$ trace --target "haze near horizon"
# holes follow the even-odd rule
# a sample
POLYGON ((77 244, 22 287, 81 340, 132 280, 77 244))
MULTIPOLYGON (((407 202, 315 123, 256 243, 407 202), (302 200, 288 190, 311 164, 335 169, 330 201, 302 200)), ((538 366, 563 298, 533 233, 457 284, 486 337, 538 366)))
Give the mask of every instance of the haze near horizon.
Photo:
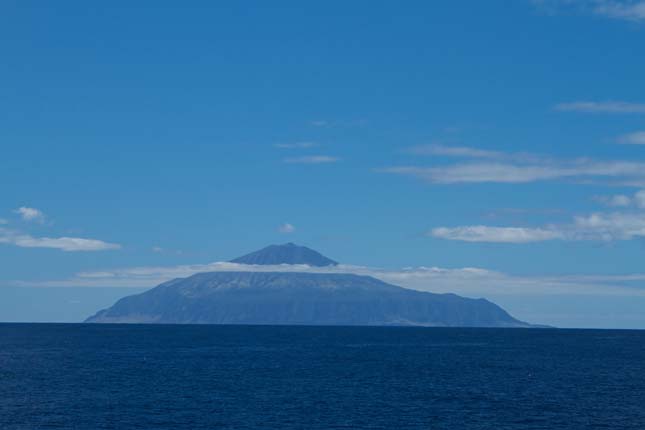
MULTIPOLYGON (((645 55, 641 55, 645 28, 643 1, 557 0, 495 1, 462 3, 413 1, 397 9, 387 2, 251 3, 197 1, 188 6, 160 0, 153 9, 118 0, 109 4, 10 2, 3 7, 0 44, 5 66, 0 71, 3 84, 0 177, 0 322, 79 322, 125 297, 178 277, 257 264, 257 258, 231 264, 232 259, 271 244, 299 243, 330 257, 340 273, 365 275, 410 289, 491 300, 519 320, 562 327, 645 328, 645 250, 645 55)), ((302 272, 322 270, 315 264, 302 272)))

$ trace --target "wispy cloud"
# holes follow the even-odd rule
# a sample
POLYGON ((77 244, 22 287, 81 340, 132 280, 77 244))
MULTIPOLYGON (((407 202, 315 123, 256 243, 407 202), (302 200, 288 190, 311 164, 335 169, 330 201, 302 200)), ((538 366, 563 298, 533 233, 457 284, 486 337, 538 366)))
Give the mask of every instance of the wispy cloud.
POLYGON ((593 14, 609 18, 637 22, 645 21, 645 1, 641 0, 532 0, 533 3, 546 10, 552 13, 571 10, 576 12, 593 14))
POLYGON ((594 196, 594 200, 607 206, 621 208, 621 211, 607 212, 596 212, 589 215, 583 215, 573 216, 570 222, 536 227, 514 226, 493 226, 487 225, 443 226, 434 228, 428 232, 428 236, 446 240, 469 242, 512 243, 516 244, 556 240, 577 241, 608 241, 629 240, 645 237, 645 190, 640 190, 631 195, 620 194, 605 196, 594 196))
POLYGON ((636 103, 620 101, 606 101, 602 102, 592 101, 577 101, 575 102, 561 103, 556 105, 555 109, 559 111, 570 112, 597 113, 626 114, 645 114, 645 103, 636 103))
POLYGON ((621 136, 617 139, 618 143, 624 144, 635 145, 645 145, 645 131, 638 131, 640 132, 635 132, 627 134, 621 136))
POLYGON ((335 163, 341 160, 336 157, 324 155, 314 155, 312 156, 306 156, 285 158, 283 161, 286 163, 299 164, 318 164, 335 163))
POLYGON ((311 126, 318 127, 324 127, 329 125, 329 122, 325 120, 311 120, 313 121, 309 121, 309 123, 311 126))
POLYGON ((479 268, 468 267, 453 269, 420 266, 400 269, 387 269, 350 265, 342 265, 330 267, 313 267, 305 265, 247 265, 225 262, 175 266, 137 267, 78 273, 69 279, 46 281, 21 282, 16 280, 9 285, 50 287, 152 287, 171 279, 187 277, 196 273, 209 272, 290 272, 321 273, 348 273, 369 276, 410 289, 440 293, 454 293, 472 297, 484 297, 490 295, 556 295, 561 294, 631 296, 645 296, 645 274, 631 274, 611 276, 591 276, 587 275, 550 277, 544 276, 515 276, 500 272, 479 268))
POLYGON ((0 219, 0 225, 5 225, 9 223, 8 220, 1 218, 0 219))
POLYGON ((634 207, 642 209, 645 209, 645 190, 640 190, 635 193, 631 196, 623 195, 624 194, 605 196, 595 196, 594 200, 605 205, 613 207, 634 207))
POLYGON ((120 249, 121 245, 105 242, 100 240, 92 239, 69 237, 60 237, 56 238, 44 237, 34 237, 30 235, 17 232, 4 228, 0 228, 0 243, 13 245, 25 248, 47 248, 56 249, 68 252, 77 252, 98 251, 120 249))
POLYGON ((598 202, 607 206, 614 207, 627 207, 631 205, 632 201, 630 197, 625 195, 621 195, 603 196, 594 196, 594 200, 598 202))
POLYGON ((600 212, 585 216, 576 216, 569 224, 550 225, 545 227, 531 228, 508 226, 488 226, 482 225, 447 227, 440 227, 432 229, 428 234, 433 237, 448 240, 471 242, 506 243, 521 243, 538 242, 554 240, 581 241, 619 241, 645 237, 645 212, 620 212, 604 213, 600 212))
POLYGON ((278 227, 278 232, 285 234, 289 234, 295 232, 296 228, 292 224, 288 223, 284 223, 278 227))
POLYGON ((286 149, 304 149, 316 147, 319 145, 315 142, 296 142, 294 143, 280 143, 273 145, 277 148, 286 149))
POLYGON ((447 147, 435 145, 425 149, 437 155, 456 156, 474 160, 452 164, 445 164, 430 166, 394 166, 377 169, 378 172, 410 176, 432 183, 445 184, 468 183, 526 183, 540 181, 565 180, 587 182, 603 180, 612 180, 622 185, 638 186, 645 182, 645 163, 628 161, 602 161, 585 158, 569 160, 559 160, 527 153, 505 153, 497 151, 483 151, 475 148, 463 147, 447 147))
POLYGON ((502 152, 486 150, 461 146, 450 146, 438 144, 430 144, 426 145, 421 145, 412 147, 407 150, 408 153, 420 155, 432 155, 458 157, 496 159, 503 158, 504 154, 502 152))
POLYGON ((569 237, 573 240, 602 240, 606 241, 617 240, 630 240, 639 237, 645 237, 645 214, 641 213, 631 213, 616 212, 612 213, 595 213, 588 216, 583 216, 575 217, 573 226, 569 227, 569 237))
POLYGON ((538 242, 547 240, 562 239, 563 235, 557 231, 539 228, 507 227, 495 227, 479 225, 477 226, 464 226, 451 228, 445 227, 434 228, 430 233, 431 236, 442 239, 472 242, 520 243, 538 242))
POLYGON ((23 206, 13 211, 16 213, 25 221, 32 222, 44 223, 46 217, 43 212, 38 209, 34 208, 28 207, 23 206))
POLYGON ((595 0, 594 13, 612 18, 634 21, 638 22, 645 21, 645 1, 640 1, 624 0, 620 1, 616 0, 595 0))
POLYGON ((325 120, 321 119, 309 121, 308 123, 310 126, 322 128, 332 128, 340 127, 344 128, 349 127, 362 127, 368 124, 370 122, 366 119, 362 118, 357 119, 339 120, 325 120))
POLYGON ((380 172, 410 176, 418 178, 428 182, 443 184, 470 183, 524 183, 562 179, 581 180, 608 178, 626 180, 620 183, 645 181, 645 163, 621 161, 597 161, 586 159, 580 159, 571 161, 528 164, 518 164, 499 162, 473 162, 434 167, 398 166, 379 169, 380 172))

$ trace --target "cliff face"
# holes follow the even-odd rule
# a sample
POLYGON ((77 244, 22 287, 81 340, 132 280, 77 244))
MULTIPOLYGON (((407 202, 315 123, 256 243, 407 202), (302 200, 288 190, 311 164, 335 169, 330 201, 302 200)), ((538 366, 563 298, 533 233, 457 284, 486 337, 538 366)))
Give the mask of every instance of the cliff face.
POLYGON ((435 294, 410 290, 388 284, 371 277, 343 274, 284 273, 252 272, 216 272, 197 274, 188 278, 169 281, 141 294, 123 298, 113 306, 89 318, 87 322, 104 323, 255 324, 296 325, 404 325, 461 327, 529 327, 529 324, 516 320, 498 306, 484 299, 469 299, 451 294, 435 294))

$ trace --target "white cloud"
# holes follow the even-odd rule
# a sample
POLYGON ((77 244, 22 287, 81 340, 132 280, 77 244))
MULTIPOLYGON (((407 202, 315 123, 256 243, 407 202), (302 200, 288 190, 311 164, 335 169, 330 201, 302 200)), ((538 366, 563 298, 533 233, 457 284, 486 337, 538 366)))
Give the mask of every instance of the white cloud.
POLYGON ((641 190, 636 193, 633 198, 633 201, 636 207, 643 209, 645 209, 645 190, 641 190))
POLYGON ((277 148, 286 149, 303 149, 312 148, 318 146, 318 144, 314 142, 297 142, 295 143, 281 143, 273 145, 277 148))
POLYGON ((490 158, 492 159, 503 158, 505 154, 497 151, 484 150, 475 148, 460 146, 449 146, 437 144, 431 144, 429 145, 422 145, 413 147, 408 149, 407 152, 420 155, 433 155, 459 157, 480 158, 490 158))
POLYGON ((641 0, 532 0, 533 3, 552 13, 554 13, 562 10, 566 11, 571 9, 577 12, 593 14, 609 18, 638 22, 645 21, 645 1, 641 0))
POLYGON ((645 131, 638 131, 640 132, 635 132, 623 135, 618 138, 618 142, 622 144, 637 145, 645 145, 645 131))
POLYGON ((68 252, 98 251, 120 249, 121 245, 105 242, 100 240, 80 238, 68 237, 51 238, 47 237, 34 237, 30 235, 16 232, 8 229, 0 228, 0 243, 9 244, 25 248, 48 248, 57 249, 68 252))
POLYGON ((578 101, 576 102, 561 103, 555 106, 555 109, 561 111, 575 112, 598 113, 631 114, 631 113, 640 114, 645 113, 645 104, 620 101, 595 102, 591 101, 578 101))
POLYGON ((571 239, 576 240, 603 240, 607 241, 618 240, 630 240, 639 237, 645 237, 645 214, 639 213, 624 213, 616 212, 608 214, 600 213, 595 213, 588 216, 579 216, 574 218, 574 222, 570 234, 571 239))
POLYGON ((561 232, 553 230, 538 228, 504 227, 496 227, 479 225, 477 226, 464 226, 452 228, 442 227, 433 229, 430 233, 431 236, 442 239, 472 242, 516 243, 525 243, 551 240, 564 238, 561 232))
POLYGON ((596 196, 594 199, 599 202, 608 206, 615 207, 627 207, 631 205, 632 201, 630 197, 625 195, 614 195, 612 196, 596 196))
POLYGON ((329 123, 329 122, 325 120, 313 120, 309 122, 309 124, 315 127, 324 127, 330 124, 329 123))
POLYGON ((617 207, 634 207, 642 209, 645 209, 645 190, 640 190, 632 196, 623 195, 601 196, 595 196, 594 198, 595 200, 608 206, 617 207))
POLYGON ((465 163, 438 167, 418 167, 410 166, 392 167, 381 169, 382 172, 412 176, 433 183, 440 183, 444 184, 459 183, 494 182, 505 183, 521 183, 558 178, 562 176, 562 172, 544 166, 519 166, 503 163, 465 163))
POLYGON ((645 21, 645 1, 617 0, 595 0, 596 5, 594 9, 594 13, 612 18, 634 21, 645 21))
POLYGON ((278 231, 281 233, 285 234, 289 234, 295 232, 296 228, 291 224, 287 223, 284 223, 278 227, 278 231))
POLYGON ((472 158, 473 161, 427 166, 394 166, 377 169, 378 172, 411 176, 432 183, 446 184, 465 183, 525 183, 538 181, 563 180, 588 182, 611 179, 621 185, 638 186, 645 182, 645 163, 629 161, 599 161, 587 158, 559 160, 528 153, 506 153, 466 147, 449 147, 438 145, 422 146, 408 150, 416 154, 426 154, 472 158))
POLYGON ((604 241, 630 240, 641 237, 645 237, 645 213, 637 209, 645 209, 645 190, 641 190, 631 195, 595 196, 595 200, 612 207, 619 207, 627 209, 619 212, 598 212, 585 216, 574 216, 571 223, 534 228, 507 226, 492 226, 478 225, 434 228, 427 234, 433 237, 448 240, 471 242, 510 243, 524 243, 557 240, 579 241, 583 240, 604 241))
POLYGON ((159 253, 160 253, 164 252, 164 248, 157 246, 155 246, 151 248, 152 252, 159 253))
POLYGON ((14 244, 21 247, 42 248, 50 248, 57 249, 69 252, 88 251, 98 251, 119 249, 120 245, 105 242, 100 240, 69 237, 51 238, 45 237, 37 238, 29 236, 18 236, 14 244))
POLYGON ((368 124, 370 122, 366 119, 362 118, 357 119, 339 120, 328 121, 330 120, 313 120, 308 122, 308 124, 314 127, 362 127, 368 124))
POLYGON ((285 163, 304 164, 315 164, 334 163, 340 161, 340 159, 336 157, 329 156, 323 155, 315 155, 313 156, 307 156, 287 158, 283 160, 285 163))
MULTIPOLYGON (((641 237, 645 237, 645 212, 613 212, 611 213, 595 213, 585 216, 575 216, 570 224, 555 225, 539 228, 485 226, 481 225, 449 227, 437 227, 430 231, 429 235, 433 237, 448 240, 471 242, 506 243, 524 243, 555 240, 580 241, 607 241, 630 240, 641 237)), ((645 198, 642 194, 640 198, 645 198)))
POLYGON ((8 220, 1 218, 0 219, 0 225, 5 225, 9 223, 8 220))
POLYGON ((645 274, 634 274, 610 276, 515 276, 485 269, 468 267, 453 269, 433 267, 411 267, 395 270, 349 265, 342 265, 326 267, 312 267, 305 265, 246 265, 227 262, 216 262, 208 264, 201 264, 160 267, 138 267, 77 273, 73 278, 61 280, 25 282, 14 282, 9 285, 67 287, 79 286, 86 287, 152 287, 172 279, 188 277, 196 273, 209 272, 291 272, 318 273, 346 273, 369 276, 410 289, 440 293, 453 293, 473 297, 479 297, 491 295, 554 295, 563 294, 629 296, 645 296, 645 288, 639 288, 645 281, 645 274))
POLYGON ((524 183, 559 179, 582 180, 609 178, 630 181, 645 181, 645 163, 622 161, 597 161, 586 159, 579 159, 566 162, 545 161, 529 164, 501 162, 471 162, 431 167, 401 166, 379 169, 380 172, 412 176, 433 183, 449 184, 462 183, 524 183))
POLYGON ((41 223, 45 222, 45 216, 43 212, 35 208, 27 207, 22 206, 14 211, 15 213, 19 214, 24 221, 31 221, 41 223))

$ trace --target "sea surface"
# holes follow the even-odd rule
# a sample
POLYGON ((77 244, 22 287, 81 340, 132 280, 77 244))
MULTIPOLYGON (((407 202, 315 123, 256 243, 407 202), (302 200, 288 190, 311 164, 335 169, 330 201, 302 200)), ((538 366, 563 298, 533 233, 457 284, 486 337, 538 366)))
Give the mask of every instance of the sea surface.
POLYGON ((514 329, 386 328, 232 326, 180 326, 56 324, 0 324, 0 429, 346 429, 577 429, 645 429, 645 331, 514 329))

